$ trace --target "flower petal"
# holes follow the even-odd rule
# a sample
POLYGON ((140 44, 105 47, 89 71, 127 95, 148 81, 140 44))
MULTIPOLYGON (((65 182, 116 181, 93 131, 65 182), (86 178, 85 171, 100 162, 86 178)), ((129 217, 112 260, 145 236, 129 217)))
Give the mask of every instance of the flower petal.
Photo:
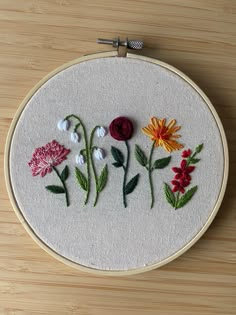
POLYGON ((185 168, 185 173, 189 174, 190 173, 194 171, 195 167, 196 166, 189 166, 185 168))
POLYGON ((189 148, 188 150, 184 150, 182 153, 182 157, 185 158, 189 157, 192 153, 192 152, 189 148))
POLYGON ((177 173, 174 178, 175 179, 177 180, 182 178, 183 174, 182 176, 182 173, 177 173))
POLYGON ((158 128, 158 120, 159 122, 158 118, 154 117, 153 116, 150 120, 152 125, 153 125, 154 128, 158 128))
POLYGON ((171 181, 172 185, 179 186, 180 186, 180 182, 175 180, 173 180, 171 181))
POLYGON ((175 173, 179 173, 182 174, 182 169, 177 167, 172 167, 172 169, 175 173))
POLYGON ((143 127, 145 128, 142 128, 143 133, 144 133, 149 136, 153 136, 153 134, 149 128, 147 127, 143 127))
POLYGON ((182 170, 183 171, 184 171, 187 164, 187 162, 184 158, 181 162, 180 166, 182 170))
POLYGON ((190 182, 184 179, 182 180, 180 180, 180 185, 183 187, 187 187, 190 183, 190 182))
POLYGON ((179 187, 178 186, 174 186, 172 189, 172 192, 176 192, 179 191, 179 187))
POLYGON ((176 121, 177 120, 173 119, 168 123, 167 128, 169 129, 173 127, 176 123, 176 121))
POLYGON ((187 180, 187 181, 191 181, 191 177, 188 173, 187 175, 184 171, 183 178, 187 180))
POLYGON ((103 138, 107 133, 107 129, 105 127, 101 126, 97 128, 96 133, 98 137, 103 138))
POLYGON ((103 160, 105 157, 105 153, 103 149, 99 148, 98 148, 94 150, 94 155, 97 160, 103 160))

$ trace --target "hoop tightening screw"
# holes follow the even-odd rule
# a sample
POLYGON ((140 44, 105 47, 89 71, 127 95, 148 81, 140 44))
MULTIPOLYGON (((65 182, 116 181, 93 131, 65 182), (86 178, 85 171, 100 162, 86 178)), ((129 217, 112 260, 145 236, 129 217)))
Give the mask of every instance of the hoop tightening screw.
POLYGON ((111 45, 116 48, 119 48, 121 46, 127 47, 127 49, 132 49, 139 50, 143 48, 143 41, 139 40, 128 40, 128 37, 125 41, 121 41, 119 37, 117 38, 112 40, 106 39, 97 39, 97 43, 102 44, 106 44, 111 45))

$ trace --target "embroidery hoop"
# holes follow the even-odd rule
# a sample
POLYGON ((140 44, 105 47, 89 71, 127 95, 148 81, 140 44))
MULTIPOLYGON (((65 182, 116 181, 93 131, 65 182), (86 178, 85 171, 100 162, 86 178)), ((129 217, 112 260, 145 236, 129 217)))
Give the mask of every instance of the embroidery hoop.
POLYGON ((181 255, 191 247, 206 231, 212 222, 217 213, 222 202, 226 187, 228 175, 229 160, 227 143, 223 127, 216 111, 210 101, 204 93, 193 81, 180 71, 170 65, 156 59, 130 53, 125 54, 126 58, 143 61, 158 65, 176 74, 188 83, 202 98, 210 110, 215 120, 221 136, 224 158, 224 169, 222 183, 219 195, 211 214, 200 231, 195 236, 191 241, 172 255, 161 261, 147 266, 135 269, 116 271, 94 269, 74 262, 64 257, 52 249, 39 238, 25 218, 19 206, 15 197, 11 182, 10 174, 9 159, 12 139, 15 128, 26 105, 33 95, 39 90, 42 85, 55 75, 73 65, 92 60, 102 58, 114 58, 121 54, 114 51, 109 51, 111 52, 99 53, 80 57, 65 64, 52 71, 41 80, 36 85, 27 95, 17 111, 10 127, 6 143, 4 164, 6 184, 11 203, 20 221, 26 230, 38 245, 55 258, 64 263, 74 268, 96 274, 112 276, 120 276, 136 274, 158 268, 168 263, 181 255))

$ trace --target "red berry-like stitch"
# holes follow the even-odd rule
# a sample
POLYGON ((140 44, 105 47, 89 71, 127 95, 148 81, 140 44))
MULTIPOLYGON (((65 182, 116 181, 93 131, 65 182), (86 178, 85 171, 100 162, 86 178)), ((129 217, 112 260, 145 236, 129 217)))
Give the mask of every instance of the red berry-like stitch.
POLYGON ((188 150, 184 150, 182 153, 182 157, 185 158, 189 157, 192 153, 192 152, 189 148, 188 150))

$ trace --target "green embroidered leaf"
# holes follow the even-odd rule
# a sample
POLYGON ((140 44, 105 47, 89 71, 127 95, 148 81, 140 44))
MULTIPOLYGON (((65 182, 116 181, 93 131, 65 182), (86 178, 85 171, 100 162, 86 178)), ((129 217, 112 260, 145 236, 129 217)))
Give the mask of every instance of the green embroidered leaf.
POLYGON ((44 187, 49 191, 55 194, 58 194, 65 193, 65 191, 63 187, 54 185, 51 185, 44 187))
POLYGON ((126 195, 132 193, 136 186, 137 186, 139 178, 139 174, 136 175, 126 184, 125 189, 125 193, 126 195))
POLYGON ((69 173, 69 169, 67 165, 66 165, 61 174, 61 179, 63 182, 66 181, 67 177, 68 179, 69 173))
POLYGON ((113 157, 115 160, 116 161, 123 165, 124 161, 124 157, 122 152, 117 148, 112 146, 111 148, 111 152, 113 157))
POLYGON ((121 167, 124 165, 119 162, 115 162, 111 164, 113 165, 113 166, 117 168, 121 167))
POLYGON ((164 191, 167 202, 173 207, 175 207, 175 205, 176 199, 175 201, 175 196, 171 189, 167 183, 164 183, 164 191))
POLYGON ((152 169, 161 169, 167 166, 169 163, 171 159, 171 156, 168 157, 156 160, 153 164, 153 165, 152 169))
POLYGON ((103 169, 101 173, 101 174, 98 179, 98 183, 97 188, 98 192, 101 192, 104 188, 107 182, 108 174, 108 169, 107 164, 106 164, 103 169))
POLYGON ((148 160, 145 154, 141 148, 136 144, 135 147, 135 155, 136 159, 141 165, 145 167, 147 165, 148 161, 148 160))
POLYGON ((199 162, 201 160, 199 159, 193 158, 191 159, 190 160, 190 164, 195 164, 199 162))
POLYGON ((198 145, 195 150, 196 153, 200 153, 202 151, 203 147, 203 143, 199 145, 198 145))
POLYGON ((88 191, 88 181, 84 174, 78 169, 80 168, 75 167, 75 172, 76 178, 79 184, 83 190, 88 191))
POLYGON ((180 198, 176 207, 176 209, 178 209, 184 206, 184 204, 185 206, 187 202, 191 200, 191 199, 197 190, 197 186, 194 186, 194 187, 190 189, 180 198))

